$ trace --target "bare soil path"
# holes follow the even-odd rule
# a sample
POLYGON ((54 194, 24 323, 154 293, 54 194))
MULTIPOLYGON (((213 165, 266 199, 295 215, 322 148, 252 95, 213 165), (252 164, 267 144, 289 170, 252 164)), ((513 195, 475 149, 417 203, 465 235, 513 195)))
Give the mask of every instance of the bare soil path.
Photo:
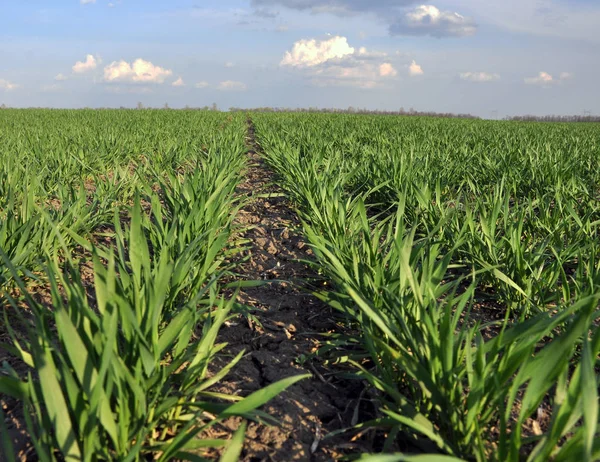
POLYGON ((298 260, 311 259, 311 252, 300 235, 298 218, 275 182, 275 175, 260 155, 252 123, 248 120, 249 167, 245 181, 239 186, 239 194, 254 197, 239 213, 237 219, 238 224, 252 227, 242 236, 250 241, 249 257, 240 270, 246 280, 272 280, 272 282, 259 287, 244 289, 239 296, 239 302, 252 307, 261 325, 243 319, 223 329, 219 340, 229 343, 228 354, 235 354, 244 349, 247 354, 220 386, 219 391, 245 395, 286 377, 306 373, 313 373, 313 378, 302 381, 271 401, 264 410, 283 423, 278 427, 250 424, 242 460, 247 461, 322 461, 335 460, 347 449, 360 452, 360 446, 336 439, 322 441, 323 437, 332 431, 349 426, 362 389, 360 382, 346 381, 340 382, 314 359, 304 362, 298 359, 317 350, 323 334, 336 329, 335 315, 329 307, 299 287, 302 282, 315 277, 314 271, 298 260))

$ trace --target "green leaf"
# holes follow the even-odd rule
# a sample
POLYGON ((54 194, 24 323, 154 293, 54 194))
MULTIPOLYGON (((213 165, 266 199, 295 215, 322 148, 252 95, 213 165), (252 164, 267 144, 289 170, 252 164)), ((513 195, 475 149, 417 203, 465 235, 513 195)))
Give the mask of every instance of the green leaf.
POLYGON ((79 440, 71 420, 69 409, 58 378, 59 374, 57 370, 49 347, 41 345, 35 347, 37 351, 34 355, 37 357, 36 366, 40 381, 42 394, 49 419, 53 426, 56 433, 56 439, 62 454, 67 461, 80 461, 82 457, 78 444, 79 440))
POLYGON ((238 461, 242 451, 245 438, 247 423, 244 421, 236 431, 233 436, 227 448, 221 457, 219 462, 236 462, 238 461))
POLYGON ((289 387, 302 380, 312 377, 312 374, 306 374, 291 377, 281 380, 251 394, 247 397, 240 401, 231 405, 219 416, 220 418, 245 414, 258 408, 265 404, 273 398, 289 387))
MULTIPOLYGON (((4 456, 4 460, 7 462, 16 462, 14 446, 13 446, 9 432, 6 424, 6 420, 5 413, 0 405, 0 442, 2 443, 0 447, 0 456, 4 456)), ((0 394, 3 392, 0 386, 0 394)))
POLYGON ((8 395, 19 400, 24 401, 28 399, 28 388, 27 384, 16 378, 12 377, 4 377, 0 376, 0 394, 8 395))
POLYGON ((412 455, 395 454, 379 454, 375 455, 364 455, 357 459, 362 462, 464 462, 464 460, 455 457, 438 454, 412 455))
POLYGON ((598 430, 599 403, 598 398, 598 380, 594 366, 597 358, 597 352, 592 353, 590 340, 584 334, 584 339, 581 368, 581 392, 584 422, 584 456, 585 460, 593 460, 592 453, 598 430))

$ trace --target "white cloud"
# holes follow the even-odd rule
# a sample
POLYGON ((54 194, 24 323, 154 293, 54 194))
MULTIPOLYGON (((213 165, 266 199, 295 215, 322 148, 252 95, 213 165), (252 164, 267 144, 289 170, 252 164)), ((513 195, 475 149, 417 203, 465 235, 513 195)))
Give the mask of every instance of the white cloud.
POLYGON ((88 71, 93 70, 96 68, 99 61, 97 58, 90 54, 87 54, 85 62, 80 61, 76 62, 72 69, 73 73, 84 73, 88 71))
POLYGON ((354 48, 349 46, 346 37, 335 36, 327 40, 317 40, 313 39, 309 40, 303 39, 294 43, 292 50, 286 52, 280 64, 282 66, 287 66, 303 68, 304 67, 313 67, 333 59, 340 58, 354 53, 354 48))
POLYGON ((195 88, 201 89, 203 88, 207 88, 209 85, 209 83, 205 81, 200 81, 195 84, 195 88))
POLYGON ((358 88, 369 89, 381 87, 386 79, 396 76, 397 72, 391 63, 378 64, 367 60, 361 60, 359 54, 345 59, 322 65, 317 68, 313 68, 307 73, 311 78, 311 83, 318 86, 349 86, 358 88))
POLYGON ((4 79, 0 79, 0 90, 10 91, 13 90, 17 89, 21 87, 21 85, 16 84, 4 79))
POLYGON ((393 77, 397 75, 397 71, 396 70, 391 63, 384 63, 379 66, 379 75, 383 77, 393 77))
POLYGON ((89 4, 93 4, 97 1, 95 0, 80 0, 80 4, 84 5, 89 4))
POLYGON ((54 80, 59 81, 63 81, 67 80, 67 78, 64 74, 60 73, 54 77, 54 80))
POLYGON ((483 72, 465 72, 460 74, 460 79, 475 82, 488 82, 495 81, 501 79, 499 74, 483 72))
POLYGON ((235 65, 235 63, 231 62, 227 62, 223 65, 227 68, 233 68, 235 65))
POLYGON ((145 83, 163 83, 167 77, 172 76, 172 71, 155 65, 140 58, 131 63, 122 60, 118 62, 114 61, 109 65, 104 68, 104 80, 108 82, 122 82, 145 83))
POLYGON ((557 82, 554 80, 553 76, 546 72, 542 71, 535 77, 525 78, 524 80, 526 84, 535 85, 539 85, 546 86, 557 82))
POLYGON ((449 11, 443 11, 432 5, 421 5, 410 11, 396 21, 391 24, 389 32, 393 35, 430 35, 436 37, 460 37, 473 35, 476 33, 477 27, 473 19, 465 17, 458 13, 449 11))
POLYGON ((417 64, 415 60, 413 60, 409 67, 409 75, 412 76, 419 76, 424 74, 424 72, 421 66, 417 64))
POLYGON ((364 47, 356 48, 350 46, 346 37, 335 36, 325 40, 306 39, 295 42, 291 51, 286 53, 280 65, 294 68, 310 79, 311 84, 318 86, 348 86, 368 89, 382 86, 383 80, 397 75, 397 71, 391 62, 386 61, 387 53, 368 50, 364 47))
POLYGON ((178 77, 178 79, 174 81, 171 85, 177 87, 181 87, 186 85, 181 77, 178 77))
POLYGON ((558 79, 553 77, 552 75, 546 72, 542 71, 538 75, 537 77, 524 78, 525 83, 531 85, 539 85, 545 87, 556 84, 559 84, 564 81, 572 78, 572 74, 568 72, 563 72, 560 74, 558 79))
POLYGON ((219 83, 217 87, 217 89, 225 91, 243 91, 247 89, 247 87, 245 83, 237 81, 233 81, 229 80, 228 81, 224 81, 219 83))

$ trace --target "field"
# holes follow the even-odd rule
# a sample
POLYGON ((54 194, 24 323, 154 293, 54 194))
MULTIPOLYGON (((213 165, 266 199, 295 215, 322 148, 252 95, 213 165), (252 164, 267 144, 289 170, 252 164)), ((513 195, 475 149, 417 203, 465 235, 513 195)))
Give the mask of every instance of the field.
POLYGON ((475 460, 600 461, 598 384, 600 379, 600 124, 499 122, 399 116, 149 110, 4 110, 0 112, 0 356, 0 443, 6 460, 337 460, 343 458, 377 461, 475 460))

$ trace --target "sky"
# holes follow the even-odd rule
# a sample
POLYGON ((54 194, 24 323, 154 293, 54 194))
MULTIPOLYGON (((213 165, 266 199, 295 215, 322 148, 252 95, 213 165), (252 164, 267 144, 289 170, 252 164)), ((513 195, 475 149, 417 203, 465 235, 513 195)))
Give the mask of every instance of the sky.
POLYGON ((432 0, 428 2, 408 0, 171 0, 30 0, 17 2, 0 0, 0 103, 12 107, 135 107, 139 101, 146 107, 200 107, 216 103, 218 107, 317 107, 356 108, 469 113, 488 118, 522 114, 600 114, 600 2, 596 0, 432 0))

